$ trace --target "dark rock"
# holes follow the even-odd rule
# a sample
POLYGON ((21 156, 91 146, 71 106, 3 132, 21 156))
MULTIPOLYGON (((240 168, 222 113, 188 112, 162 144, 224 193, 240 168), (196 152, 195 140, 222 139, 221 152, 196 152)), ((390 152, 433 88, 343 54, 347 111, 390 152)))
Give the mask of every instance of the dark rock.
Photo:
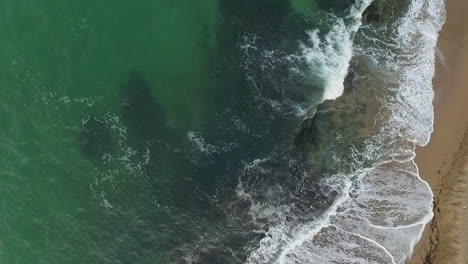
POLYGON ((355 91, 356 87, 354 84, 356 77, 356 73, 350 68, 344 81, 344 94, 346 94, 355 91))
POLYGON ((364 23, 375 23, 380 21, 381 13, 381 11, 377 4, 378 3, 374 1, 364 12, 362 18, 364 23))

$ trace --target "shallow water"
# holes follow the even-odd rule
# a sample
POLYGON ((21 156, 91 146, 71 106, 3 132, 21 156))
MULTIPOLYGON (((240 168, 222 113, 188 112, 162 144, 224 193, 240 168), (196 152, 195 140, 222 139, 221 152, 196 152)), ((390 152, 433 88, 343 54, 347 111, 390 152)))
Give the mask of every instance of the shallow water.
POLYGON ((424 81, 433 74, 433 38, 425 39, 426 35, 436 36, 443 14, 419 11, 418 5, 437 11, 438 1, 399 1, 384 10, 380 1, 376 1, 360 19, 371 1, 255 0, 152 1, 99 3, 88 1, 72 3, 51 0, 22 2, 3 0, 0 4, 4 14, 0 23, 3 39, 0 51, 3 93, 0 103, 3 125, 0 131, 0 145, 5 154, 0 160, 1 211, 0 232, 0 260, 7 263, 341 263, 346 260, 361 263, 400 263, 410 251, 430 213, 432 195, 411 161, 415 144, 425 144, 432 129, 431 86, 424 81), (410 33, 415 20, 421 23, 416 31, 428 34, 410 33), (415 78, 413 68, 427 74, 421 79, 415 78), (426 51, 419 57, 410 52, 420 48, 426 51), (353 243, 365 249, 361 251, 348 248, 353 243), (433 27, 422 28, 429 21, 433 21, 433 27))

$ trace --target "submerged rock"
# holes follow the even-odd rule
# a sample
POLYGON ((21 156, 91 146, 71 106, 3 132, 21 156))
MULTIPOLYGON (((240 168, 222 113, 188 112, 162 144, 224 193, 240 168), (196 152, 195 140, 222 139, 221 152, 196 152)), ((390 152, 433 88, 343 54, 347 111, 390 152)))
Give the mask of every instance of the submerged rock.
POLYGON ((362 18, 364 23, 375 23, 380 21, 381 15, 381 11, 379 7, 378 6, 377 2, 372 2, 368 8, 364 11, 362 18))

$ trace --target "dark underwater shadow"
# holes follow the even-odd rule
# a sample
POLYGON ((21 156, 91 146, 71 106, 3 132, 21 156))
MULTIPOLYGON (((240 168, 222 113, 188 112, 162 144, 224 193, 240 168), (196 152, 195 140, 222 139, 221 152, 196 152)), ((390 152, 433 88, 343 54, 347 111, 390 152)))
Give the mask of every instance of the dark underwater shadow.
POLYGON ((158 89, 152 89, 142 73, 137 71, 131 71, 128 80, 121 85, 121 114, 131 142, 139 153, 149 152, 150 159, 142 165, 146 178, 145 184, 152 196, 158 197, 159 201, 165 205, 178 207, 190 211, 199 211, 210 210, 211 202, 206 198, 215 193, 217 181, 212 171, 205 171, 192 161, 190 153, 187 149, 188 141, 185 131, 177 131, 174 127, 170 126, 165 116, 164 110, 158 103, 157 99, 153 94, 158 89))
POLYGON ((165 139, 170 135, 169 129, 166 122, 163 110, 157 102, 151 92, 149 84, 141 72, 135 71, 131 71, 126 82, 121 85, 121 111, 123 119, 129 133, 137 145, 138 149, 141 149, 144 145, 165 139))
POLYGON ((109 129, 105 123, 101 121, 94 117, 90 117, 82 126, 79 132, 78 137, 78 141, 82 151, 86 157, 93 161, 97 161, 101 159, 103 155, 112 151, 112 145, 111 134, 109 129))

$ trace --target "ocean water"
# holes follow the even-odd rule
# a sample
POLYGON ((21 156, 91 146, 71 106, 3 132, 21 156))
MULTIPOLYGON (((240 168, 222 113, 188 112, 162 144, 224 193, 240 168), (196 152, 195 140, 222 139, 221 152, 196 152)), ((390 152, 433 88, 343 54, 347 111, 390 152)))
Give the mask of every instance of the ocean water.
POLYGON ((110 2, 39 0, 20 1, 0 0, 1 59, 0 136, 0 263, 200 263, 204 264, 271 263, 405 263, 432 214, 432 194, 428 185, 420 177, 413 159, 415 146, 428 144, 433 124, 433 93, 431 81, 434 71, 434 49, 439 31, 445 19, 444 2, 439 0, 206 0, 114 1, 110 2))

